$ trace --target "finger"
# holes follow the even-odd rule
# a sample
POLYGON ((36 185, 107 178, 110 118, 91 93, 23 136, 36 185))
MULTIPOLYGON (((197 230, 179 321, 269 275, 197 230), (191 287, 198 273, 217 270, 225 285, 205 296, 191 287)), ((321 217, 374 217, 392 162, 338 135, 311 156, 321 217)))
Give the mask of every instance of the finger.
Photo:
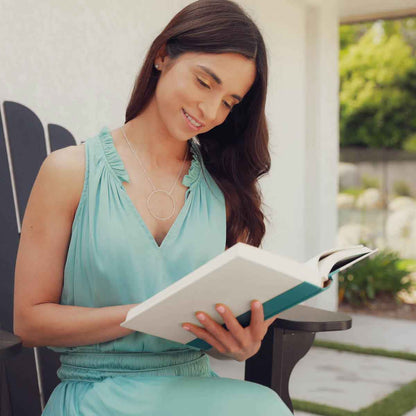
POLYGON ((193 333, 196 337, 201 339, 205 341, 215 348, 221 353, 225 353, 226 351, 226 347, 207 331, 204 329, 190 323, 186 323, 182 325, 182 326, 185 330, 187 326, 190 329, 188 331, 193 333))
POLYGON ((263 306, 261 302, 256 300, 251 302, 251 312, 250 329, 252 334, 255 339, 262 339, 264 335, 264 317, 263 306))
POLYGON ((236 340, 231 333, 224 328, 217 322, 211 318, 208 314, 199 311, 196 314, 197 319, 202 323, 207 331, 212 335, 222 344, 226 347, 228 351, 236 351, 238 348, 238 344, 236 340))
POLYGON ((227 328, 235 339, 242 344, 244 343, 245 333, 244 329, 238 321, 232 312, 229 307, 223 304, 216 304, 216 310, 221 316, 227 328))

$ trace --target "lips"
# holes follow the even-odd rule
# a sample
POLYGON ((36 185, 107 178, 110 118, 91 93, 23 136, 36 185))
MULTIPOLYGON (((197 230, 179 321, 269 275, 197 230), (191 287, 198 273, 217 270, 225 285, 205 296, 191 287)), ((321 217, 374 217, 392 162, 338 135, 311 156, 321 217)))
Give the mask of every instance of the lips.
POLYGON ((187 114, 194 119, 197 123, 201 125, 200 127, 194 126, 198 128, 203 127, 204 127, 205 124, 203 123, 191 114, 185 110, 182 108, 183 113, 185 111, 186 111, 187 114))

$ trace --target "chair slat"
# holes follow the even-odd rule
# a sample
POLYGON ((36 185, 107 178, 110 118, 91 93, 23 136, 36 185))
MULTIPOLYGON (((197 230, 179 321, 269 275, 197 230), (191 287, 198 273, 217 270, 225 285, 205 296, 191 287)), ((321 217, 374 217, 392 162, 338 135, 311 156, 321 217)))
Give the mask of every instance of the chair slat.
POLYGON ((48 124, 48 130, 50 146, 51 152, 55 150, 63 148, 72 145, 76 145, 76 142, 72 134, 66 129, 61 126, 54 124, 48 124))

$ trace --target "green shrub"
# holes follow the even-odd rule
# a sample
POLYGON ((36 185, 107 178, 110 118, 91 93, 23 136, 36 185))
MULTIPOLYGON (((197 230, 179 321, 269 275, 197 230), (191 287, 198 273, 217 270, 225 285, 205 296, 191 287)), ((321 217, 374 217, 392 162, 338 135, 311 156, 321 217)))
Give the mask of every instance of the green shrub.
POLYGON ((401 259, 399 263, 399 267, 407 269, 412 272, 416 272, 416 259, 412 259, 414 258, 410 259, 401 259))
POLYGON ((403 289, 410 293, 412 283, 409 277, 410 270, 403 266, 402 259, 399 258, 398 253, 385 249, 376 253, 363 261, 356 264, 349 269, 339 273, 339 289, 340 301, 344 300, 348 303, 354 306, 358 306, 362 304, 368 304, 370 300, 374 300, 378 294, 388 294, 397 299, 396 295, 403 289))
POLYGON ((411 197, 412 195, 410 188, 406 181, 400 180, 402 181, 395 181, 394 185, 393 186, 394 192, 396 196, 406 196, 411 197))
POLYGON ((363 189, 374 188, 380 189, 380 183, 378 178, 367 175, 362 175, 361 180, 363 189))
POLYGON ((361 188, 345 188, 341 193, 347 194, 351 195, 355 197, 355 200, 363 191, 363 189, 361 188))
POLYGON ((403 145, 403 148, 405 151, 413 153, 416 152, 416 134, 409 136, 406 140, 403 145))

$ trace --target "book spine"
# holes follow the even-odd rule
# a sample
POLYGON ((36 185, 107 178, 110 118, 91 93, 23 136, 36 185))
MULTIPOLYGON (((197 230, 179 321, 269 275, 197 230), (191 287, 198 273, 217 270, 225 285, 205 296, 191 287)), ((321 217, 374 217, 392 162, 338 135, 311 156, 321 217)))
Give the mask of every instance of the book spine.
MULTIPOLYGON (((306 300, 328 289, 330 284, 324 288, 321 288, 307 282, 303 282, 289 290, 263 303, 264 317, 265 320, 306 300)), ((205 350, 213 347, 202 339, 197 338, 185 345, 205 350)), ((251 309, 235 318, 244 328, 250 324, 251 314, 251 309)), ((221 325, 225 328, 225 324, 221 325)))

